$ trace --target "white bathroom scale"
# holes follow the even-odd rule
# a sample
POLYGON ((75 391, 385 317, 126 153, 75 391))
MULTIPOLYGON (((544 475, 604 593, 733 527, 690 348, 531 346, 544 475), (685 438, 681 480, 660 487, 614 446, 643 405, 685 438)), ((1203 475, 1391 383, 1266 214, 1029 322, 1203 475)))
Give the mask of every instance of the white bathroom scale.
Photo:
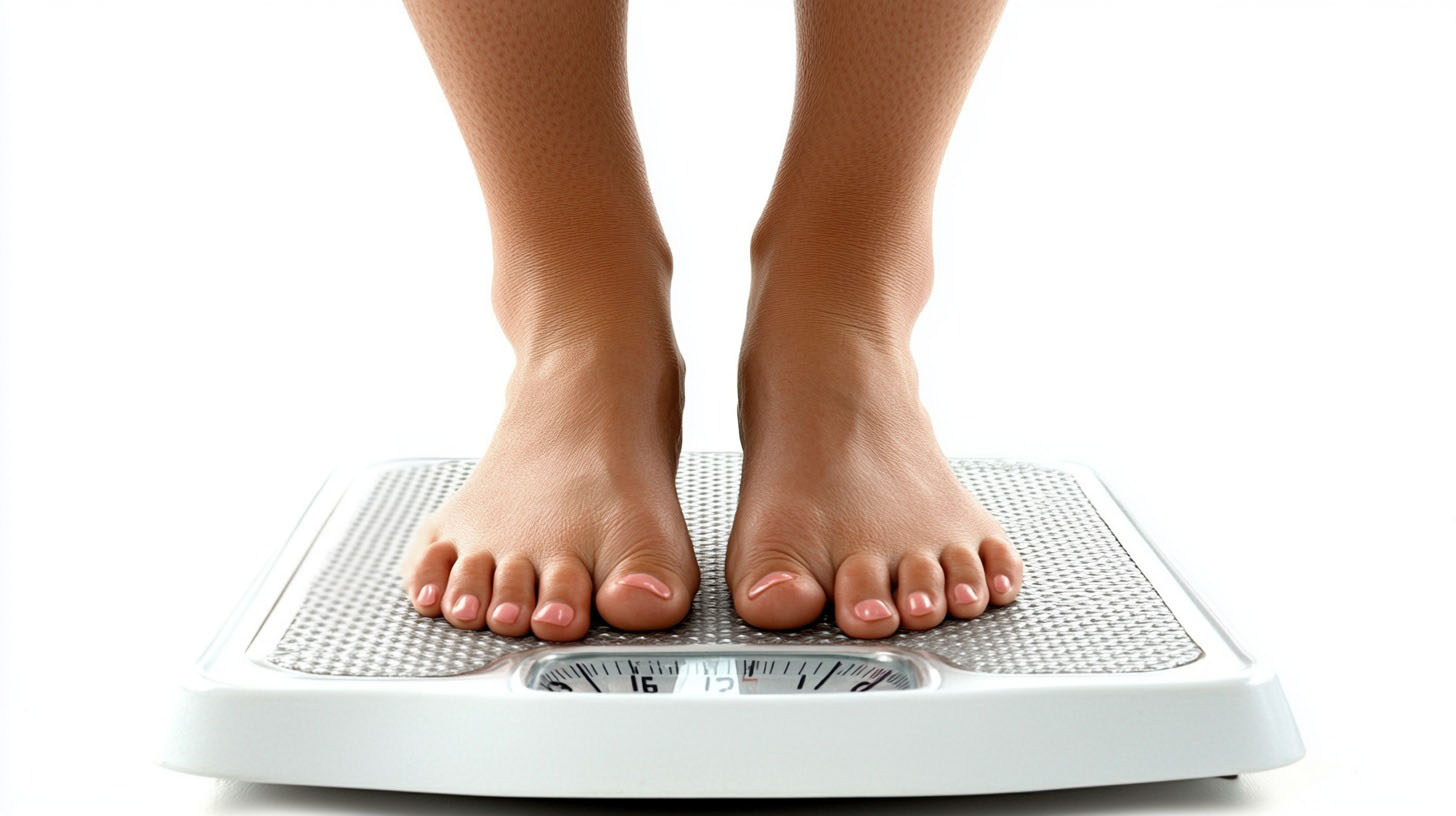
POLYGON ((1304 755, 1301 739, 1275 674, 1244 651, 1142 534, 1092 472, 1077 465, 1009 460, 951 459, 955 474, 1001 522, 1026 563, 1019 600, 981 616, 875 641, 849 639, 827 618, 790 634, 755 630, 736 617, 721 570, 737 497, 741 459, 736 453, 688 453, 681 458, 677 488, 704 578, 691 612, 682 624, 660 633, 623 633, 597 621, 583 641, 568 646, 459 629, 413 611, 395 570, 414 525, 466 480, 473 460, 423 459, 387 462, 330 480, 185 681, 161 762, 180 771, 258 782, 500 796, 551 797, 835 797, 981 794, 1236 775, 1283 766, 1304 755))

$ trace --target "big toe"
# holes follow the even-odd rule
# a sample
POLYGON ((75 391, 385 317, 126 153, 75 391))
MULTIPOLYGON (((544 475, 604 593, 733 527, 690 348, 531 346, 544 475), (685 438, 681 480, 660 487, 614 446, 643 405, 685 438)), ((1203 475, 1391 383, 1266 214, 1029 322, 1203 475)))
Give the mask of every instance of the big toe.
POLYGON ((744 621, 758 628, 780 630, 799 628, 814 622, 823 614, 826 598, 825 592, 806 565, 788 555, 773 554, 762 556, 740 571, 732 586, 735 608, 744 621))
POLYGON ((680 622, 687 614, 698 585, 698 569, 667 564, 650 549, 627 556, 600 584, 596 594, 596 610, 606 622, 620 630, 645 631, 667 628, 680 622))

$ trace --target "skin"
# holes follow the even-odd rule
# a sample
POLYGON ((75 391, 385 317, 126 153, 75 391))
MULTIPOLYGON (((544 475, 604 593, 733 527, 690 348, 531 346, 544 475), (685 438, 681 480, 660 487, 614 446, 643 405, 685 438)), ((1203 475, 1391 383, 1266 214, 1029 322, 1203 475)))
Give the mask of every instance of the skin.
MULTIPOLYGON (((499 2, 408 0, 408 8, 468 145, 489 209, 494 251, 493 300, 497 316, 517 355, 504 412, 488 450, 468 482, 420 526, 400 566, 404 586, 421 614, 444 617, 457 627, 572 641, 587 632, 593 606, 610 625, 634 631, 670 627, 686 614, 700 578, 672 481, 679 452, 684 369, 667 313, 672 261, 649 191, 626 90, 624 2, 499 2)), ((837 624, 852 637, 882 638, 901 628, 922 629, 1013 601, 1021 585, 1021 561, 998 523, 954 480, 919 399, 908 337, 931 288, 931 208, 940 159, 999 14, 1001 2, 874 3, 836 0, 798 3, 799 65, 794 116, 773 191, 751 240, 752 285, 740 363, 740 424, 745 471, 725 568, 738 613, 752 625, 782 630, 811 623, 831 603, 837 624)))

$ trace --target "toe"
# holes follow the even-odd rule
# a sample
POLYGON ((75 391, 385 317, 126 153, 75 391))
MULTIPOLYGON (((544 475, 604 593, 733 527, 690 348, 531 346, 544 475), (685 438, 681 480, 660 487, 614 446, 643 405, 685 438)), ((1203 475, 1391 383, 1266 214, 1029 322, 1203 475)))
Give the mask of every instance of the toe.
POLYGON ((945 576, 946 596, 950 614, 959 618, 974 618, 983 613, 987 607, 989 600, 981 558, 972 546, 956 544, 948 547, 941 554, 941 563, 945 576))
POLYGON ((490 603, 494 569, 494 560, 489 553, 479 552, 461 555, 454 564, 442 599, 442 614, 453 626, 463 629, 481 629, 485 624, 485 611, 490 603))
POLYGON ((697 588, 698 576, 695 568, 685 576, 682 566, 664 564, 664 559, 655 553, 666 551, 666 547, 651 547, 624 559, 600 583, 595 598, 597 610, 603 619, 616 628, 631 631, 646 631, 666 628, 675 625, 686 616, 697 588))
POLYGON ((756 556, 739 570, 732 586, 735 609, 744 621, 755 627, 774 630, 794 629, 810 624, 822 616, 826 602, 826 592, 809 568, 792 554, 762 547, 756 549, 756 556))
POLYGON ((496 567, 492 601, 487 617, 487 624, 494 633, 507 636, 523 636, 531 629, 530 618, 535 606, 536 572, 530 561, 522 557, 515 557, 503 561, 496 567))
POLYGON ((1003 605, 1013 602, 1019 593, 1022 582, 1022 562, 1020 556, 1006 539, 998 536, 993 536, 982 540, 979 551, 990 592, 991 603, 1003 605))
POLYGON ((986 612, 986 606, 990 601, 990 594, 986 589, 986 573, 981 566, 981 558, 974 547, 962 544, 952 544, 941 551, 941 566, 945 574, 945 599, 950 613, 958 618, 974 618, 982 612, 986 612))
POLYGON ((406 592, 416 610, 423 615, 435 617, 441 615, 442 602, 452 567, 457 557, 457 552, 453 544, 441 542, 423 547, 420 556, 402 569, 406 592))
POLYGON ((907 629, 916 630, 928 629, 938 625, 944 619, 946 611, 945 599, 943 594, 945 579, 941 566, 934 558, 924 554, 916 553, 903 557, 897 570, 896 597, 902 625, 907 629))
POLYGON ((892 634, 898 629, 900 620, 891 597, 888 567, 879 556, 860 553, 846 558, 838 567, 835 583, 836 622, 846 635, 858 638, 881 638, 892 634))
POLYGON ((567 557, 540 566, 539 599, 531 618, 531 630, 540 639, 552 641, 569 641, 582 639, 590 626, 591 576, 583 563, 574 557, 567 557))

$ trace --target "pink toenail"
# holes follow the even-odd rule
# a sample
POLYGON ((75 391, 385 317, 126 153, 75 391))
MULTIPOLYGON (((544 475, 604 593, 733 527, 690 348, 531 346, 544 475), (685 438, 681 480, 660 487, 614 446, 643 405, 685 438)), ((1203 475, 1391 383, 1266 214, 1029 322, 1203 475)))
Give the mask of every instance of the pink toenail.
POLYGON ((513 623, 518 619, 520 611, 520 606, 512 602, 503 602, 498 605, 493 614, 494 619, 499 623, 508 625, 513 623))
POLYGON ((433 584, 428 584, 420 588, 417 595, 417 604, 420 606, 429 606, 435 603, 438 597, 438 587, 433 584))
POLYGON ((864 600, 854 606, 853 611, 855 616, 864 621, 871 622, 885 619, 891 617, 893 613, 889 605, 879 599, 864 600))
POLYGON ((783 583, 793 581, 798 577, 795 574, 787 572, 775 572, 767 575, 749 589, 746 597, 751 600, 755 598, 773 586, 783 583))
POLYGON ((930 612, 934 605, 932 600, 928 593, 921 591, 911 592, 908 598, 908 608, 910 613, 916 615, 922 615, 930 612))
POLYGON ((539 607, 533 616, 534 621, 563 626, 567 625, 574 619, 574 611, 568 604, 557 602, 551 602, 539 607))
POLYGON ((976 603, 978 596, 974 588, 970 584, 962 583, 956 585, 952 591, 952 596, 957 604, 967 605, 976 603))
POLYGON ((652 576, 644 574, 629 574, 620 579, 617 583, 645 590, 663 599, 669 599, 672 594, 671 588, 661 581, 652 576))
POLYGON ((452 609, 453 615, 458 619, 464 621, 474 620, 479 611, 479 600, 474 595, 466 594, 458 597, 452 609))
POLYGON ((998 593, 1003 594, 1009 592, 1012 587, 1011 579, 1004 575, 998 575, 993 579, 992 584, 994 590, 998 593))

